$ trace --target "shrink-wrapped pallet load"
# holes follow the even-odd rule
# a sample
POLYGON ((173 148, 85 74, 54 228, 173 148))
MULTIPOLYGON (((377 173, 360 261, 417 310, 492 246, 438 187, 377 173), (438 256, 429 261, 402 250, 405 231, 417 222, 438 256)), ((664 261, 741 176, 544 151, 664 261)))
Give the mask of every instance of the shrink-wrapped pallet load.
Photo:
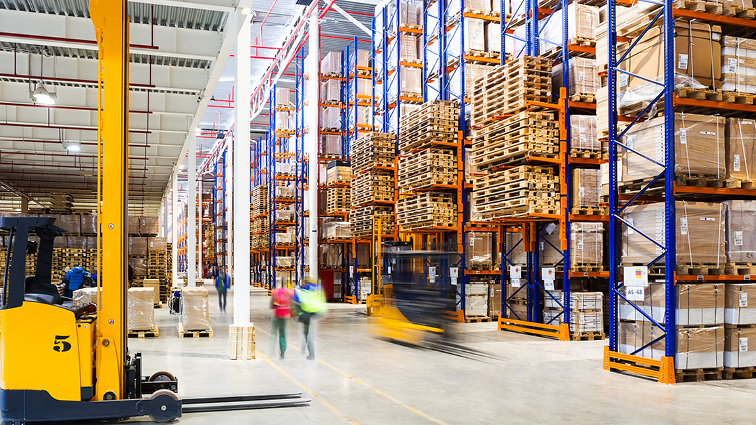
POLYGON ((135 288, 128 289, 128 331, 135 331, 154 330, 155 326, 154 313, 154 288, 135 288))
POLYGON ((210 329, 208 301, 208 292, 206 288, 202 287, 184 287, 181 291, 181 310, 180 331, 198 331, 210 329))

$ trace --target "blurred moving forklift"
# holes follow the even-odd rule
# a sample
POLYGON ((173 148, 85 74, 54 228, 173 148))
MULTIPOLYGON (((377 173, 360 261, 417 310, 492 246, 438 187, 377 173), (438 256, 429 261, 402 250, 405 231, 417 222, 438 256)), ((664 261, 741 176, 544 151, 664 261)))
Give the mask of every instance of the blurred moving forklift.
POLYGON ((67 225, 53 217, 3 217, 0 226, 10 231, 0 310, 0 412, 4 423, 15 425, 29 422, 119 419, 148 415, 155 421, 169 421, 189 412, 235 410, 306 405, 310 400, 301 398, 301 393, 216 397, 178 398, 178 379, 167 372, 158 372, 150 376, 142 376, 141 354, 130 355, 127 342, 127 307, 128 123, 128 22, 126 0, 89 0, 89 11, 96 30, 99 64, 98 153, 98 228, 102 270, 98 270, 98 303, 75 310, 70 300, 64 300, 51 282, 53 240, 67 230, 67 225), (26 256, 38 250, 36 275, 25 277, 26 256), (29 235, 39 236, 39 246, 27 243, 29 235))
POLYGON ((451 335, 452 324, 456 322, 456 285, 436 280, 436 270, 452 270, 459 260, 458 253, 444 250, 412 250, 412 242, 398 241, 382 241, 380 219, 374 219, 371 246, 372 290, 366 301, 368 314, 377 318, 373 331, 376 335, 394 341, 417 345, 429 345, 451 335))

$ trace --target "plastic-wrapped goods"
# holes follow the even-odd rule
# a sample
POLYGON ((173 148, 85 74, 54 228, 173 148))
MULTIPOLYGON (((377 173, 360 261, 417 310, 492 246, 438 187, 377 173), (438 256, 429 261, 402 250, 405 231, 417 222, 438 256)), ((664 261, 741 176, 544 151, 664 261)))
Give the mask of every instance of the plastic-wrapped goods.
POLYGON ((419 59, 418 51, 417 46, 417 35, 410 33, 401 33, 400 36, 400 56, 401 60, 413 62, 419 59))
POLYGON ((138 235, 139 233, 139 217, 137 216, 128 216, 127 221, 127 226, 128 234, 138 235))
POLYGON ((359 99, 361 99, 369 101, 372 95, 372 85, 371 80, 362 78, 356 78, 356 93, 359 99))
POLYGON ((147 258, 140 258, 130 257, 129 260, 129 264, 132 268, 134 276, 147 276, 147 258))
POLYGON ((571 231, 570 268, 577 270, 586 267, 600 267, 604 264, 603 257, 603 223, 585 222, 577 223, 573 222, 570 227, 571 231))
POLYGON ((154 288, 154 295, 153 302, 156 306, 161 303, 160 298, 160 279, 145 279, 142 283, 142 288, 154 288))
POLYGON ((727 220, 726 227, 727 231, 726 244, 727 256, 728 262, 738 264, 746 264, 756 262, 756 201, 752 200, 732 200, 724 202, 727 206, 727 220))
POLYGON ((146 256, 148 253, 148 238, 144 237, 128 237, 129 255, 136 256, 134 255, 142 256, 146 256))
POLYGON ((327 134, 325 135, 321 135, 322 140, 321 145, 321 156, 341 156, 341 138, 337 135, 327 134))
POLYGON ((181 294, 181 324, 185 331, 207 330, 210 329, 208 302, 208 292, 206 288, 202 287, 183 287, 181 294))
POLYGON ((276 256, 276 266, 286 268, 293 267, 295 262, 295 257, 293 256, 276 256))
POLYGON ((422 4, 418 2, 412 1, 402 1, 399 5, 399 22, 401 26, 414 25, 422 25, 422 21, 418 21, 418 9, 422 10, 422 4))
POLYGON ((601 188, 601 169, 596 169, 574 168, 572 178, 572 208, 589 207, 598 207, 602 201, 601 188))
POLYGON ((67 233, 75 235, 81 233, 81 227, 80 216, 76 214, 69 214, 65 215, 60 215, 59 218, 62 222, 68 225, 72 229, 67 233))
MULTIPOLYGON (((574 311, 570 313, 570 332, 583 333, 588 332, 603 333, 604 328, 603 323, 603 312, 590 312, 574 311)), ((543 323, 554 325, 558 325, 562 323, 563 319, 562 310, 543 310, 543 323)))
POLYGON ((293 129, 289 124, 289 111, 275 111, 275 120, 276 130, 284 131, 293 130, 293 129))
POLYGON ((326 79, 321 82, 320 101, 324 103, 333 102, 341 102, 341 85, 340 81, 332 79, 326 79))
MULTIPOLYGON (((568 88, 567 92, 568 96, 579 95, 596 95, 599 88, 602 87, 595 59, 576 57, 569 59, 569 73, 568 88)), ((552 86, 555 93, 559 93, 559 88, 563 86, 563 76, 561 63, 552 67, 552 86)))
POLYGON ((321 109, 321 123, 322 129, 329 130, 340 131, 342 126, 341 117, 341 110, 338 108, 328 107, 321 109))
POLYGON ((143 330, 151 330, 155 328, 153 299, 154 301, 154 288, 143 288, 136 287, 128 289, 128 331, 143 330))
POLYGON ((506 265, 512 264, 524 266, 527 262, 527 256, 521 232, 506 232, 506 261, 499 261, 499 264, 506 265))
MULTIPOLYGON (((690 369, 723 367, 724 349, 724 326, 714 326, 699 328, 678 328, 676 332, 677 339, 676 344, 675 369, 690 369)), ((664 331, 649 322, 619 322, 619 352, 625 354, 634 354, 643 357, 659 360, 665 355, 665 346, 664 331), (635 351, 658 339, 658 341, 640 351, 635 351)))
MULTIPOLYGON (((465 63, 465 89, 466 97, 471 97, 474 90, 475 81, 488 75, 489 72, 495 69, 493 66, 465 63)), ((451 75, 451 83, 449 86, 449 91, 458 95, 460 86, 459 82, 462 74, 458 72, 451 75)))
POLYGON ((290 89, 280 87, 276 87, 276 106, 282 107, 286 107, 286 108, 290 107, 291 100, 290 99, 290 89))
MULTIPOLYGON (((675 287, 675 325, 680 326, 703 326, 723 324, 725 320, 726 290, 724 284, 696 283, 691 284, 677 283, 675 287)), ((648 320, 640 310, 655 321, 662 324, 666 323, 666 304, 665 285, 661 283, 651 283, 643 289, 644 300, 631 300, 632 306, 620 296, 619 301, 619 316, 620 320, 643 321, 648 320)), ((620 290, 624 294, 625 288, 620 290)))
POLYGON ((328 222, 323 224, 324 232, 324 237, 327 239, 347 239, 352 237, 349 222, 339 222, 334 221, 328 222))
POLYGON ((724 324, 733 325, 749 325, 756 324, 756 284, 752 283, 727 283, 725 290, 724 324))
POLYGON ((291 234, 287 232, 276 232, 275 235, 275 241, 276 245, 289 245, 293 244, 293 239, 291 234))
POLYGON ((361 67, 369 67, 370 65, 370 51, 368 50, 361 49, 357 49, 356 58, 356 66, 361 67))
POLYGON ((78 309, 79 308, 84 307, 90 304, 98 304, 98 291, 96 287, 92 287, 90 288, 83 288, 73 291, 73 295, 72 299, 74 308, 78 309))
MULTIPOLYGON (((754 162, 756 159, 756 120, 752 119, 732 118, 727 118, 726 155, 726 171, 728 179, 735 179, 747 181, 753 181, 754 177, 754 162)), ((756 58, 756 51, 754 51, 754 58, 756 58)), ((756 75, 756 68, 753 73, 756 75)))
POLYGON ((571 140, 571 149, 585 150, 590 151, 600 151, 602 148, 597 136, 597 117, 594 115, 584 115, 570 114, 571 140))
POLYGON ((493 284, 493 283, 489 285, 489 294, 488 298, 489 302, 488 308, 490 316, 501 316, 502 298, 501 300, 502 295, 501 284, 493 284))
POLYGON ((287 199, 293 199, 294 197, 294 186, 290 186, 286 185, 288 186, 276 186, 275 189, 275 196, 276 198, 287 199))
POLYGON ((468 316, 488 316, 488 293, 467 295, 466 294, 465 313, 468 316))
POLYGON ((422 69, 411 67, 401 67, 401 93, 407 93, 421 96, 422 92, 422 69))
MULTIPOLYGON (((677 266, 704 264, 715 267, 723 267, 726 261, 725 248, 725 219, 726 205, 719 203, 691 202, 679 200, 675 202, 676 215, 675 219, 676 239, 675 261, 677 266)), ((627 207, 622 218, 643 233, 663 245, 665 228, 665 203, 651 203, 650 204, 627 207)), ((627 264, 648 263, 663 254, 662 248, 628 226, 623 226, 622 235, 622 263, 627 264)), ((662 256, 655 264, 664 264, 666 256, 662 256)))
POLYGON ((337 51, 332 51, 327 54, 321 61, 320 66, 320 73, 325 76, 341 76, 341 52, 337 51))
POLYGON ((97 233, 97 216, 94 214, 90 215, 80 215, 81 233, 84 234, 93 234, 97 233))
MULTIPOLYGON (((707 176, 721 178, 725 176, 725 117, 680 113, 675 113, 674 149, 675 155, 675 174, 683 177, 707 176)), ((664 116, 637 124, 626 133, 625 142, 630 148, 662 164, 665 160, 664 116)), ((622 154, 622 181, 626 182, 656 177, 664 168, 632 152, 627 151, 622 154)))
MULTIPOLYGON (((599 23, 599 8, 596 6, 591 6, 574 2, 568 5, 568 19, 569 21, 567 39, 582 38, 592 40, 596 39, 595 30, 599 23)), ((553 47, 562 45, 562 27, 563 21, 561 8, 553 12, 551 16, 540 20, 538 27, 541 31, 540 36, 542 39, 547 40, 543 44, 547 50, 553 47)))
POLYGON ((276 221, 285 222, 293 222, 294 220, 294 212, 288 209, 282 209, 280 210, 276 210, 275 213, 275 219, 276 221))
POLYGON ((724 347, 724 367, 735 368, 742 368, 756 366, 756 328, 750 327, 735 327, 725 326, 724 347))
MULTIPOLYGON (((486 35, 484 28, 485 23, 482 19, 470 18, 465 18, 464 27, 464 52, 467 53, 473 50, 481 52, 485 51, 486 35)), ((449 54, 453 55, 457 57, 461 55, 459 51, 460 45, 459 40, 450 44, 448 48, 449 54)), ((462 34, 457 32, 457 38, 462 34)))
POLYGON ((370 108, 366 106, 357 106, 356 110, 357 116, 357 125, 370 125, 369 114, 369 112, 370 108))
MULTIPOLYGON (((501 0, 464 0, 463 6, 467 11, 486 12, 492 10, 492 3, 497 3, 501 0)), ((460 12, 459 8, 460 2, 458 1, 453 1, 448 3, 448 9, 449 7, 448 15, 456 15, 460 12)), ((519 13, 523 13, 521 9, 519 13)), ((508 5, 508 2, 504 3, 508 5)), ((500 5, 496 5, 497 7, 500 5)))
POLYGON ((341 249, 337 245, 330 244, 321 246, 321 265, 327 268, 337 268, 342 266, 342 262, 341 249))
MULTIPOLYGON (((676 81, 676 87, 704 88, 709 87, 719 88, 721 77, 721 26, 700 22, 676 20, 674 30, 674 50, 676 81)), ((644 97, 648 100, 654 99, 661 89, 658 85, 649 82, 643 78, 658 81, 663 79, 665 54, 664 56, 663 30, 661 25, 648 30, 619 67, 642 78, 631 76, 619 78, 620 91, 626 87, 636 92, 641 86, 652 87, 644 97)), ((620 50, 619 55, 625 53, 620 50)))
POLYGON ((501 53, 501 40, 502 36, 501 29, 501 25, 498 23, 493 23, 491 22, 486 25, 486 30, 485 44, 487 52, 497 53, 501 53))
POLYGON ((470 266, 486 269, 490 269, 493 264, 493 249, 492 238, 493 234, 486 232, 468 232, 466 235, 468 245, 467 252, 467 261, 470 266))
POLYGON ((743 93, 756 93, 756 63, 753 58, 756 58, 756 40, 729 36, 725 36, 723 41, 722 58, 722 90, 743 93))
MULTIPOLYGON (((538 242, 537 248, 539 251, 538 255, 542 266, 546 267, 551 266, 555 266, 562 263, 564 258, 559 235, 559 228, 544 229, 540 234, 540 239, 538 242)), ((512 235, 517 235, 516 241, 521 239, 520 233, 515 233, 512 235)), ((522 242, 518 248, 522 251, 522 242)), ((508 245, 508 249, 511 249, 511 245, 508 245)))

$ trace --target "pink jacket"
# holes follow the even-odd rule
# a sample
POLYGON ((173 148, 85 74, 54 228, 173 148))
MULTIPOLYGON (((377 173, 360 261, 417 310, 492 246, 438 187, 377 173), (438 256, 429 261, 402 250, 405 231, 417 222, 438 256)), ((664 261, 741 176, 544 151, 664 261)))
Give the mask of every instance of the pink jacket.
POLYGON ((291 292, 288 288, 280 287, 273 291, 271 303, 271 308, 274 309, 274 313, 275 317, 280 318, 290 318, 291 302, 291 292))

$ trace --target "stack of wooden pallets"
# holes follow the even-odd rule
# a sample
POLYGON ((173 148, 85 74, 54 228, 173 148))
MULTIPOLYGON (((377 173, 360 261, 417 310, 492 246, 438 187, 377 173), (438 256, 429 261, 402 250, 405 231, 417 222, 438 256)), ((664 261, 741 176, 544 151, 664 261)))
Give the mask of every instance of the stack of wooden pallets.
POLYGON ((327 200, 326 205, 326 212, 329 214, 336 213, 347 212, 351 209, 350 188, 334 187, 328 187, 326 195, 327 200))
POLYGON ((381 235, 390 235, 394 234, 395 219, 394 208, 391 206, 365 206, 367 207, 358 208, 352 211, 349 218, 351 230, 354 237, 364 237, 372 235, 372 218, 381 218, 381 235))
POLYGON ((477 131, 473 139, 471 164, 479 171, 486 171, 501 165, 517 165, 529 157, 543 157, 552 158, 557 156, 559 152, 559 137, 556 118, 553 113, 524 111, 477 131))
POLYGON ((396 155, 396 135, 392 133, 385 133, 371 132, 361 137, 354 142, 351 147, 352 183, 350 187, 350 200, 351 204, 350 221, 350 226, 354 236, 359 237, 369 236, 372 231, 372 217, 381 217, 383 234, 393 234, 395 223, 394 207, 395 195, 395 174, 394 170, 396 155))
POLYGON ((474 182, 472 199, 473 207, 471 217, 473 221, 482 221, 513 217, 522 217, 528 214, 559 214, 559 180, 550 167, 522 165, 514 168, 492 171, 484 176, 477 177, 474 182))
POLYGON ((453 101, 431 101, 403 117, 400 123, 400 132, 399 145, 401 157, 398 169, 398 187, 408 195, 398 200, 397 207, 397 218, 401 231, 438 227, 455 227, 457 223, 457 212, 456 187, 459 182, 459 104, 453 101))
POLYGON ((399 226, 401 231, 408 231, 417 230, 435 227, 455 227, 457 224, 457 211, 456 194, 451 193, 433 192, 423 192, 402 198, 398 201, 397 210, 397 217, 399 226))
POLYGON ((251 249, 255 250, 268 249, 268 233, 269 225, 268 221, 269 189, 267 185, 262 184, 254 187, 253 186, 251 210, 250 214, 252 221, 251 231, 252 231, 251 249))

